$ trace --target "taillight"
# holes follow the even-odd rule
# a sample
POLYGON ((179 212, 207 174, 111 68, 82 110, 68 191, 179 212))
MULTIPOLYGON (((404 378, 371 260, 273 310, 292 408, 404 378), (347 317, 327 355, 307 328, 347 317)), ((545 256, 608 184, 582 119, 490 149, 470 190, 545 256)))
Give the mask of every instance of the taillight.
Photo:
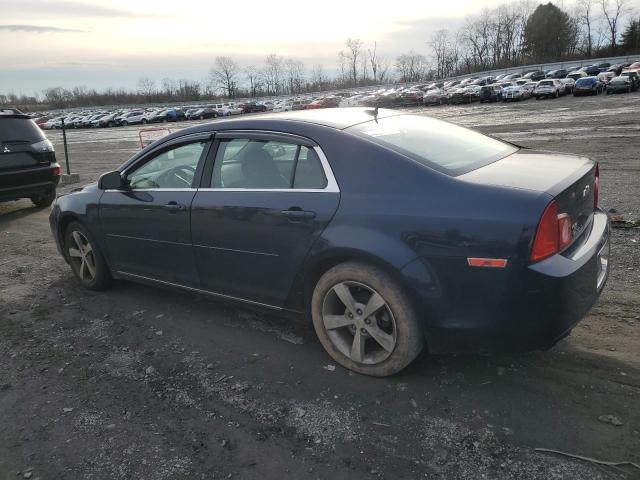
POLYGON ((61 175, 61 170, 60 166, 57 165, 52 168, 52 172, 53 176, 58 177, 61 175))
POLYGON ((572 221, 569 215, 565 213, 557 214, 557 203, 553 200, 547 205, 539 222, 534 239, 531 255, 531 261, 536 262, 552 256, 571 243, 573 239, 572 221))
POLYGON ((565 213, 557 215, 558 227, 558 249, 560 250, 570 244, 573 238, 573 233, 572 228, 571 219, 569 215, 565 213))
POLYGON ((594 209, 598 209, 599 199, 600 179, 599 164, 596 164, 595 174, 594 187, 594 209))

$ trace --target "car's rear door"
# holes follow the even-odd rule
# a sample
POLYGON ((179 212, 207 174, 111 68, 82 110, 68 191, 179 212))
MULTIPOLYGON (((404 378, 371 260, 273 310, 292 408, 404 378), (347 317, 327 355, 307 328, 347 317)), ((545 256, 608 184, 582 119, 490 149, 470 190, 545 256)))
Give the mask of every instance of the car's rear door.
POLYGON ((122 190, 106 190, 100 200, 100 220, 112 268, 121 274, 157 280, 175 284, 196 287, 200 284, 191 243, 190 220, 190 208, 210 145, 210 133, 185 136, 157 148, 123 171, 123 178, 129 183, 129 187, 122 190))
POLYGON ((192 237, 202 288, 223 295, 278 307, 282 306, 291 287, 295 275, 311 246, 334 215, 339 203, 339 189, 327 160, 318 146, 309 140, 293 136, 261 132, 229 132, 216 134, 215 155, 211 155, 203 176, 203 182, 192 203, 192 237))

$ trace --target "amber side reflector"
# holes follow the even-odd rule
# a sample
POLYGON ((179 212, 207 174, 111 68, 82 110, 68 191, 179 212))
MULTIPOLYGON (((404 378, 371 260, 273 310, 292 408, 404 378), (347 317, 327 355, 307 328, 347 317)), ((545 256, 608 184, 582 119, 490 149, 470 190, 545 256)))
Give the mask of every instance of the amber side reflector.
POLYGON ((468 258, 467 260, 469 266, 476 267, 502 268, 505 268, 507 264, 507 259, 476 258, 468 258))

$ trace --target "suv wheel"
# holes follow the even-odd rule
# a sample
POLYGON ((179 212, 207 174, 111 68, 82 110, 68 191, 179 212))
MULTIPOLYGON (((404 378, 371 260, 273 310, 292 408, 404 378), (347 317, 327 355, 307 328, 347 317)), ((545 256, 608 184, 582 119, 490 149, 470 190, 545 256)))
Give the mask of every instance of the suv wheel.
POLYGON ((74 273, 82 285, 86 288, 93 290, 101 290, 107 287, 110 283, 112 278, 105 260, 96 242, 86 228, 78 222, 73 222, 66 228, 64 239, 64 252, 68 259, 74 273))
POLYGON ((52 191, 33 196, 30 199, 36 206, 41 207, 47 207, 51 205, 56 198, 56 191, 54 188, 52 191))
POLYGON ((415 359, 422 349, 424 340, 418 319, 405 293, 395 280, 382 270, 362 263, 348 262, 332 267, 320 278, 313 292, 311 309, 314 328, 321 343, 329 355, 339 364, 358 373, 375 376, 387 376, 399 372, 415 359))

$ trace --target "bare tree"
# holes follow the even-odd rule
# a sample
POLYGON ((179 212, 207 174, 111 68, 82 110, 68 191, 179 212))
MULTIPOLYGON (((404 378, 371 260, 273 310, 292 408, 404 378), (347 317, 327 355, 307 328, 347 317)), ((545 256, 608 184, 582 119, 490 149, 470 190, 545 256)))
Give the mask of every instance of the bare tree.
POLYGON ((613 0, 612 5, 610 0, 601 0, 602 11, 610 34, 610 42, 611 53, 613 54, 617 47, 618 30, 620 17, 626 13, 627 9, 627 0, 613 0))
POLYGON ((301 91, 304 80, 304 63, 298 60, 287 59, 284 64, 285 68, 287 88, 291 94, 297 93, 301 91))
POLYGON ((258 91, 262 85, 262 77, 259 71, 255 66, 251 65, 244 68, 244 74, 248 82, 249 86, 249 93, 251 97, 255 97, 258 91))
POLYGON ((147 98, 147 101, 151 101, 151 99, 155 93, 156 89, 155 82, 154 80, 148 77, 141 77, 138 81, 138 91, 147 98))
POLYGON ((282 79, 284 71, 284 60, 275 54, 271 54, 266 58, 263 72, 263 76, 268 94, 276 95, 281 92, 283 80, 282 79))
POLYGON ((323 89, 324 86, 328 79, 325 75, 323 66, 322 64, 318 64, 313 67, 311 74, 311 81, 313 85, 316 89, 323 89))
POLYGON ((215 60, 215 65, 211 68, 209 73, 210 83, 224 91, 227 97, 232 98, 234 97, 237 86, 237 77, 240 71, 240 67, 238 65, 231 57, 225 56, 218 56, 215 60))
POLYGON ((356 39, 348 38, 345 44, 348 50, 339 52, 339 55, 344 62, 349 74, 350 79, 353 85, 357 85, 358 81, 358 68, 361 58, 363 44, 360 39, 356 39))

